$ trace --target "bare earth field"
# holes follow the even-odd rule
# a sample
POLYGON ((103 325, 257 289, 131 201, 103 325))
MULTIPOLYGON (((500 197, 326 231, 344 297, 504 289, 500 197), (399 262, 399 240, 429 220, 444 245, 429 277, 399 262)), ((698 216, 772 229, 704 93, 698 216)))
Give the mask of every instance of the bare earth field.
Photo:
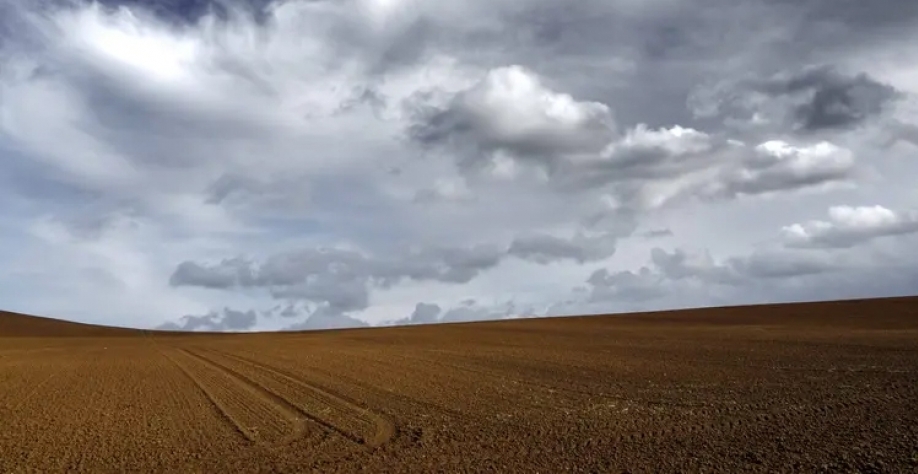
POLYGON ((637 315, 519 320, 483 323, 283 334, 197 335, 109 329, 0 312, 0 472, 51 472, 69 470, 98 472, 740 472, 918 472, 918 297, 876 300, 698 310, 637 315))

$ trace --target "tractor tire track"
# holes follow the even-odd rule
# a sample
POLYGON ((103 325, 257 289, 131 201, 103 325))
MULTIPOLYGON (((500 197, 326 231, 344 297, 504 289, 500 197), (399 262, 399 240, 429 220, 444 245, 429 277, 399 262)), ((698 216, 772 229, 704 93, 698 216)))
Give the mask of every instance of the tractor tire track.
POLYGON ((278 403, 284 405, 286 409, 291 410, 323 429, 337 434, 355 443, 361 443, 361 439, 357 436, 346 430, 339 428, 337 425, 330 423, 310 410, 302 408, 296 403, 290 400, 289 396, 284 396, 281 391, 273 389, 260 382, 255 381, 251 375, 247 375, 232 367, 226 364, 221 363, 197 353, 193 353, 189 351, 189 354, 205 363, 210 365, 230 375, 235 378, 246 381, 246 383, 259 387, 263 392, 265 396, 278 403))
POLYGON ((234 417, 231 412, 221 401, 208 387, 206 383, 193 373, 181 363, 163 351, 162 355, 173 363, 186 376, 197 386, 220 417, 222 419, 233 428, 236 433, 247 441, 253 443, 256 441, 256 436, 234 417))
POLYGON ((384 415, 363 407, 356 402, 289 372, 243 356, 220 352, 216 352, 219 356, 246 364, 261 373, 269 375, 283 386, 300 390, 299 393, 306 396, 309 400, 302 400, 303 406, 297 406, 302 413, 348 439, 375 449, 393 438, 396 432, 395 424, 384 415))
POLYGON ((272 407, 273 411, 281 416, 290 426, 289 433, 277 442, 270 444, 279 445, 286 445, 304 436, 307 430, 306 421, 302 416, 303 412, 283 397, 256 381, 222 364, 217 363, 199 353, 186 349, 182 349, 183 353, 220 372, 231 379, 239 386, 243 387, 256 399, 272 407))
POLYGON ((185 349, 177 349, 176 353, 188 361, 180 363, 174 355, 163 354, 182 370, 202 391, 211 404, 225 421, 234 427, 237 432, 250 443, 256 445, 285 445, 303 436, 306 426, 298 412, 282 400, 277 398, 263 387, 222 367, 195 353, 185 349))

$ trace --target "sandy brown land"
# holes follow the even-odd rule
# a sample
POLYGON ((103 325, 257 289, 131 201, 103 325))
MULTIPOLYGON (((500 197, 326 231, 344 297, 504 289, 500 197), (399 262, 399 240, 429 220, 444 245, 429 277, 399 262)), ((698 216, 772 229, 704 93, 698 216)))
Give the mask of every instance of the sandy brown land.
POLYGON ((0 314, 0 472, 51 472, 69 470, 100 472, 740 472, 918 472, 918 298, 715 309, 622 316, 520 320, 483 323, 307 333, 232 335, 181 335, 102 328, 12 314, 0 314))

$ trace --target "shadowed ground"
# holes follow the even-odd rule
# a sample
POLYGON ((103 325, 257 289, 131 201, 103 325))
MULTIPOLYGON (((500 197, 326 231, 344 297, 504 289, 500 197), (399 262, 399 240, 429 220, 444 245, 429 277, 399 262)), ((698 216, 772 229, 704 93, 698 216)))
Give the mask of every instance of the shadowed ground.
POLYGON ((711 309, 618 316, 560 318, 303 333, 226 335, 162 333, 90 326, 0 312, 0 472, 92 471, 321 472, 609 472, 738 471, 915 472, 918 465, 918 298, 891 299, 711 309))

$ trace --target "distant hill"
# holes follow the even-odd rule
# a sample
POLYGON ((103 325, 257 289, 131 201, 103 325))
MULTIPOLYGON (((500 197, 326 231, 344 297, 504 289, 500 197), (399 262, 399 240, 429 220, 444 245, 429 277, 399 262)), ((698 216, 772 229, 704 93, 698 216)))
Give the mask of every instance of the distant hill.
POLYGON ((0 311, 0 337, 96 337, 141 335, 143 331, 135 329, 119 328, 65 321, 61 320, 18 313, 0 311))

